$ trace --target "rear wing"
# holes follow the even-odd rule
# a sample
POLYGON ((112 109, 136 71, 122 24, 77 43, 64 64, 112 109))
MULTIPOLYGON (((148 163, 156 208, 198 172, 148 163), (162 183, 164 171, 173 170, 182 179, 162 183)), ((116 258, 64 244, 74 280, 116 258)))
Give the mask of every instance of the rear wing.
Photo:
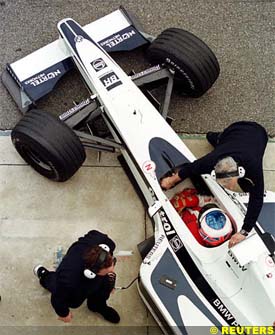
MULTIPOLYGON (((70 70, 75 66, 70 54, 61 37, 59 39, 43 47, 15 62, 7 65, 5 70, 2 75, 2 79, 3 83, 10 93, 21 111, 24 113, 29 109, 31 105, 53 90, 58 81, 70 70)), ((151 42, 153 37, 143 32, 139 22, 128 12, 122 6, 119 9, 83 27, 84 31, 108 53, 122 51, 129 51, 151 42)))

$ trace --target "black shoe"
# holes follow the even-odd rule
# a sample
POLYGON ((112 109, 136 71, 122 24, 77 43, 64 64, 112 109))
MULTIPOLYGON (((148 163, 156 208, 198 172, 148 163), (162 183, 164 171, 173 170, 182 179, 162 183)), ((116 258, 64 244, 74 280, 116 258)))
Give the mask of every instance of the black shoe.
POLYGON ((120 317, 116 310, 111 307, 107 306, 103 307, 105 308, 100 308, 89 306, 89 309, 94 312, 96 312, 102 315, 104 319, 112 323, 119 323, 120 319, 120 317))
POLYGON ((49 273, 49 272, 46 268, 39 264, 40 265, 36 265, 33 270, 35 276, 36 276, 40 279, 49 273))
POLYGON ((221 132, 208 132, 206 135, 206 137, 209 143, 214 147, 216 147, 219 142, 219 137, 220 139, 221 132))

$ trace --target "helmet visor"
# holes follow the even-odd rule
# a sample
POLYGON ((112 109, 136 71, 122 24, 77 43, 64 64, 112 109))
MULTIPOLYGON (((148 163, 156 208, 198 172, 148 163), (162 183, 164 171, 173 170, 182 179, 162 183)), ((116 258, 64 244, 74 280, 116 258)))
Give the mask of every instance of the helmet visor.
POLYGON ((222 229, 225 225, 226 221, 226 217, 225 216, 222 212, 214 210, 207 214, 205 218, 206 224, 213 229, 218 230, 222 229))

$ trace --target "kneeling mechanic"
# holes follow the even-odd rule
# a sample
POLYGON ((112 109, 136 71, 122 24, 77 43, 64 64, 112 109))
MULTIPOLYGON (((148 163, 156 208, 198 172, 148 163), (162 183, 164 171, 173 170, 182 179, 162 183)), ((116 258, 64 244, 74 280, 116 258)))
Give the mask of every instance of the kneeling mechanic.
POLYGON ((115 243, 106 235, 93 229, 71 245, 56 271, 50 271, 41 265, 37 265, 34 269, 34 273, 39 278, 41 286, 51 292, 51 303, 60 320, 67 322, 71 322, 73 315, 69 308, 78 308, 87 298, 87 306, 92 312, 96 312, 100 314, 108 321, 117 324, 120 320, 120 315, 111 307, 107 306, 107 301, 114 288, 115 284, 116 275, 114 271, 116 260, 113 256, 113 252, 115 248, 115 243))

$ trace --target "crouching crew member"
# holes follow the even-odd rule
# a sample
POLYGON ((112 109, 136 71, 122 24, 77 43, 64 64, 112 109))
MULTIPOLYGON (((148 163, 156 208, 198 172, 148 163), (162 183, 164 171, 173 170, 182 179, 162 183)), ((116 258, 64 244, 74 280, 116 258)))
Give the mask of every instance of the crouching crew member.
POLYGON ((191 163, 184 164, 182 168, 172 176, 164 178, 161 182, 161 186, 165 189, 169 189, 179 182, 186 178, 208 173, 212 175, 222 186, 231 190, 237 191, 236 187, 238 183, 244 192, 249 192, 249 201, 242 229, 238 232, 233 234, 229 242, 229 248, 245 239, 245 238, 254 226, 260 213, 263 204, 264 188, 264 184, 262 162, 265 149, 267 144, 268 138, 266 131, 263 127, 255 122, 241 121, 232 124, 221 133, 211 132, 207 132, 207 139, 214 147, 213 151, 201 158, 191 163))
POLYGON ((73 315, 69 308, 78 308, 87 298, 87 306, 90 311, 99 313, 108 321, 117 324, 120 320, 119 314, 111 307, 107 306, 107 301, 114 288, 116 276, 114 270, 116 260, 113 256, 113 252, 115 248, 115 243, 106 235, 95 230, 92 230, 72 244, 55 272, 49 271, 41 265, 37 265, 34 269, 34 273, 39 278, 41 286, 51 292, 51 302, 54 309, 60 320, 67 322, 71 322, 73 315))

